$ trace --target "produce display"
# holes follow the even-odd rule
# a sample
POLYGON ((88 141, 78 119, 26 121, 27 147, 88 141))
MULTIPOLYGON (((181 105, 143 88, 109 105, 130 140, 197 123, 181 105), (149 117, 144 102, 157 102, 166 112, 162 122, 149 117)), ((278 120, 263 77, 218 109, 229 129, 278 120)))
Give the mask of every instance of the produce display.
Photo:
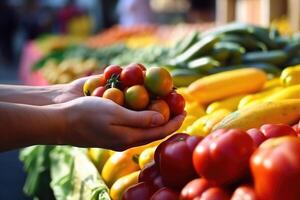
MULTIPOLYGON (((126 44, 116 44, 96 49, 84 46, 78 46, 61 50, 62 53, 52 52, 35 64, 35 69, 48 73, 57 74, 56 69, 64 74, 72 74, 69 80, 88 74, 96 75, 86 81, 83 88, 83 95, 107 98, 128 109, 135 110, 154 110, 162 113, 166 120, 185 111, 187 115, 179 130, 167 138, 142 146, 131 148, 121 152, 114 152, 106 149, 92 148, 84 149, 84 156, 88 157, 93 165, 89 172, 94 173, 96 188, 90 187, 82 199, 110 199, 114 200, 149 199, 153 200, 168 199, 194 200, 199 199, 233 199, 267 200, 274 199, 300 199, 298 187, 300 180, 298 152, 300 148, 299 128, 300 112, 300 54, 300 39, 298 34, 283 36, 275 28, 266 28, 245 24, 230 24, 203 32, 193 32, 172 46, 157 45, 143 48, 131 48, 126 44), (103 198, 90 191, 99 187, 103 198)), ((27 184, 27 193, 33 196, 39 194, 36 186, 45 181, 42 175, 50 171, 52 179, 59 180, 52 171, 56 169, 45 159, 41 161, 30 160, 29 152, 27 162, 35 165, 26 169, 34 175, 33 171, 39 167, 43 169, 35 179, 35 185, 27 184)), ((46 158, 57 152, 48 147, 35 154, 42 155, 46 158)), ((51 183, 51 188, 54 192, 55 198, 59 199, 59 191, 63 190, 62 185, 51 183)), ((58 75, 51 83, 60 83, 58 75)), ((68 188, 77 188, 74 184, 68 188)))

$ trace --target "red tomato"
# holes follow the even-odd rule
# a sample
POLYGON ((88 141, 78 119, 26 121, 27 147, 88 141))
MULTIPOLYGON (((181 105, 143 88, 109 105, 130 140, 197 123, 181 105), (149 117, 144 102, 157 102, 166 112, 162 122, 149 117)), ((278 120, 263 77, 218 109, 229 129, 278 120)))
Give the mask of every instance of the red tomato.
POLYGON ((171 189, 166 187, 164 187, 160 189, 153 194, 150 200, 178 200, 179 196, 178 193, 171 189))
POLYGON ((202 193, 201 197, 197 197, 193 200, 230 200, 230 196, 229 195, 224 189, 217 187, 213 187, 208 189, 202 193))
POLYGON ((213 185, 206 180, 207 179, 202 178, 198 178, 191 181, 182 189, 180 196, 180 200, 192 200, 196 197, 200 197, 204 191, 213 186, 213 185))
POLYGON ((142 85, 144 82, 144 78, 142 69, 137 65, 130 65, 126 67, 125 67, 122 71, 120 75, 120 80, 123 87, 129 87, 135 85, 142 85))
POLYGON ((123 195, 122 200, 145 200, 150 199, 150 198, 154 192, 152 186, 144 182, 142 182, 128 188, 123 195))
POLYGON ((297 136, 297 134, 295 130, 293 130, 293 128, 288 125, 282 124, 266 124, 260 127, 260 131, 267 137, 265 138, 281 137, 279 136, 292 135, 297 136))
POLYGON ((298 136, 299 134, 298 124, 294 124, 292 127, 295 132, 297 132, 298 136))
POLYGON ((147 165, 146 166, 146 167, 142 169, 139 175, 138 180, 140 182, 152 183, 157 176, 159 176, 159 172, 158 168, 155 163, 156 162, 153 162, 147 165))
POLYGON ((163 187, 165 187, 165 184, 164 184, 161 176, 159 174, 153 181, 152 183, 153 187, 157 190, 163 187))
POLYGON ((176 134, 160 144, 156 150, 155 155, 156 153, 156 158, 155 162, 157 163, 163 182, 165 185, 172 188, 181 190, 184 185, 191 180, 197 176, 192 163, 192 154, 195 146, 199 143, 200 139, 194 136, 190 136, 186 134, 176 134))
POLYGON ((139 63, 134 63, 130 64, 126 67, 133 66, 138 66, 142 71, 146 71, 146 67, 143 65, 139 63))
POLYGON ((170 115, 170 110, 168 104, 163 100, 152 100, 147 109, 150 110, 155 111, 161 113, 164 117, 166 123, 169 119, 170 115))
POLYGON ((124 95, 122 91, 116 88, 110 88, 106 90, 103 95, 103 98, 109 99, 122 106, 124 103, 124 95))
POLYGON ((135 85, 130 87, 125 91, 125 102, 127 107, 134 110, 142 110, 146 108, 149 103, 149 95, 147 91, 143 86, 139 85, 135 85))
POLYGON ((122 68, 120 66, 116 65, 109 65, 109 66, 105 68, 104 73, 105 80, 108 81, 112 76, 113 75, 117 76, 118 74, 119 76, 122 71, 122 68))
POLYGON ((234 192, 231 198, 231 200, 258 200, 258 198, 255 192, 253 187, 244 185, 243 186, 239 186, 234 192))
POLYGON ((163 97, 170 93, 172 91, 173 87, 173 82, 172 78, 170 74, 166 69, 159 67, 151 67, 146 71, 145 84, 146 88, 152 93, 155 95, 163 97))
POLYGON ((181 114, 184 112, 185 105, 185 101, 182 95, 179 94, 174 91, 170 93, 164 98, 168 105, 170 109, 171 115, 174 116, 181 114))
POLYGON ((241 178, 247 173, 249 159, 255 147, 253 141, 249 135, 245 132, 241 130, 237 129, 223 130, 225 129, 219 129, 204 138, 197 146, 194 151, 193 156, 193 160, 194 166, 197 172, 200 176, 205 178, 214 183, 219 184, 226 184, 231 183, 241 178))
POLYGON ((95 96, 102 97, 106 89, 107 88, 102 86, 97 88, 93 91, 92 96, 95 96))
POLYGON ((258 149, 254 153, 251 157, 250 164, 252 175, 253 175, 255 190, 260 200, 296 200, 300 199, 300 153, 300 140, 298 137, 288 136, 284 136, 282 137, 269 139, 262 143, 258 149))
POLYGON ((247 134, 251 137, 253 141, 255 146, 257 147, 263 142, 267 139, 263 133, 258 129, 257 128, 254 128, 247 130, 247 134))

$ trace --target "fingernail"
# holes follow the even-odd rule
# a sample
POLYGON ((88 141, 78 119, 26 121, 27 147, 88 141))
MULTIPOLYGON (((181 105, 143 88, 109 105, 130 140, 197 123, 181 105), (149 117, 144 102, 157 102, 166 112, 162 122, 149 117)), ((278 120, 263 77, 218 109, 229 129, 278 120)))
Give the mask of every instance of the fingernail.
POLYGON ((160 114, 155 114, 152 116, 151 125, 152 126, 157 126, 163 123, 163 119, 164 120, 162 115, 160 114))

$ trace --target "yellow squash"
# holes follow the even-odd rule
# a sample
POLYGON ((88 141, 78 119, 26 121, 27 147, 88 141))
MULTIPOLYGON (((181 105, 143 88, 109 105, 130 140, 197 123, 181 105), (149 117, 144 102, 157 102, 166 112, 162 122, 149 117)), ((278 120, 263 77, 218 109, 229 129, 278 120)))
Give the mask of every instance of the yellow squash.
POLYGON ((112 200, 121 200, 123 195, 126 190, 126 189, 135 184, 138 183, 138 178, 140 171, 136 171, 134 172, 133 172, 120 178, 114 183, 110 189, 110 196, 112 200))
POLYGON ((262 89, 262 91, 264 91, 272 89, 276 87, 282 86, 280 79, 281 78, 274 78, 272 79, 267 81, 264 85, 262 89))
POLYGON ((252 105, 232 113, 224 118, 221 122, 215 125, 213 129, 214 130, 222 128, 239 128, 245 130, 252 128, 257 128, 264 124, 270 123, 273 124, 281 123, 286 124, 292 124, 296 122, 300 119, 300 100, 279 100, 281 101, 268 102, 264 102, 258 105, 252 105))
POLYGON ((199 118, 200 117, 204 116, 206 114, 202 105, 200 105, 196 102, 195 101, 191 103, 190 102, 186 102, 185 109, 185 110, 187 113, 187 115, 191 115, 199 118))
POLYGON ((261 70, 253 68, 244 68, 246 69, 241 69, 224 72, 219 73, 202 78, 192 83, 188 88, 188 92, 198 103, 205 104, 221 99, 240 94, 250 93, 258 91, 261 89, 267 80, 267 76, 265 72, 261 70))
POLYGON ((104 165, 106 161, 107 161, 111 154, 110 150, 98 148, 89 148, 87 151, 88 156, 94 164, 98 170, 100 172, 101 172, 104 165))
POLYGON ((292 66, 284 69, 281 74, 280 79, 283 85, 289 86, 291 85, 300 84, 300 65, 295 65, 297 66, 292 66))
POLYGON ((155 147, 151 147, 146 149, 140 154, 139 159, 139 165, 142 170, 147 164, 148 164, 154 160, 154 154, 156 149, 156 145, 155 147))
POLYGON ((237 95, 235 96, 234 96, 227 98, 223 100, 217 101, 210 104, 208 106, 206 110, 207 115, 208 114, 212 113, 217 110, 222 109, 226 109, 232 111, 236 110, 238 105, 240 101, 245 95, 237 95))
POLYGON ((193 124, 197 119, 197 117, 193 115, 187 115, 184 120, 181 126, 177 131, 177 133, 184 132, 185 132, 186 128, 193 124))
POLYGON ((265 101, 272 101, 288 99, 300 99, 300 85, 294 85, 287 87, 278 91, 266 98, 265 97, 265 101))

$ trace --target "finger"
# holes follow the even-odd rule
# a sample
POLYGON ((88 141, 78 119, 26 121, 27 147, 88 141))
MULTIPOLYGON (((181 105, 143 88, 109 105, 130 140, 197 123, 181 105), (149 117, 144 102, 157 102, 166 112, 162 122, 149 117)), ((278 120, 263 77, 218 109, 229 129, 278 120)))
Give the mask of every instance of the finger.
POLYGON ((119 119, 116 123, 116 125, 120 125, 129 127, 144 128, 156 127, 162 125, 165 121, 163 116, 159 112, 151 111, 135 111, 129 110, 125 108, 122 108, 119 115, 119 119))

